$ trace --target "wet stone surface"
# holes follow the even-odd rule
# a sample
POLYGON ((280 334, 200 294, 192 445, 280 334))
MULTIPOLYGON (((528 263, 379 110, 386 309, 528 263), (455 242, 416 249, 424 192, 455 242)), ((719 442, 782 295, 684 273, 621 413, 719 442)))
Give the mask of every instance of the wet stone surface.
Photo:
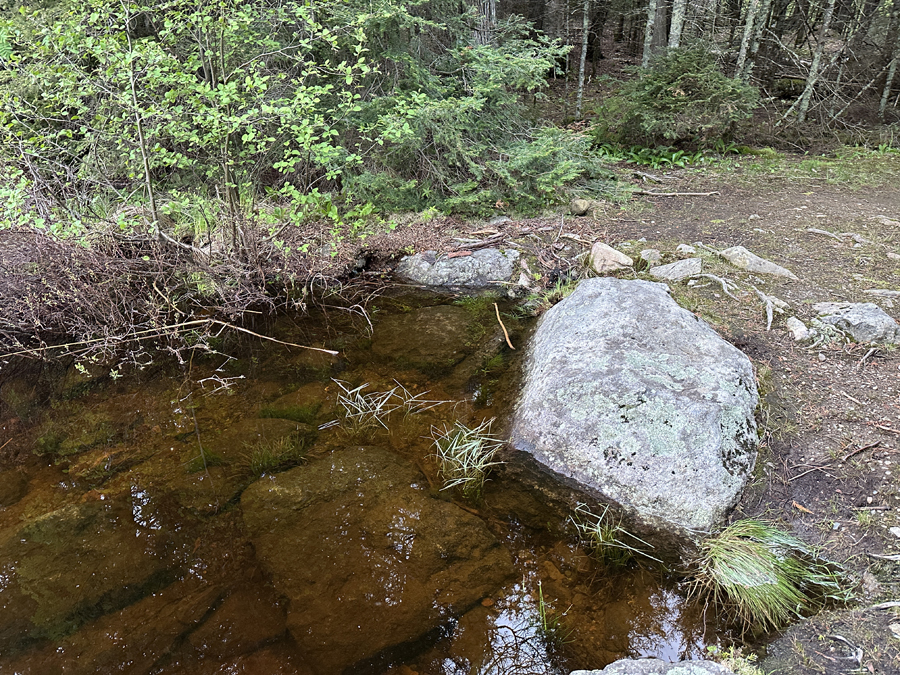
POLYGON ((289 599, 288 627, 312 662, 325 672, 334 672, 425 635, 497 590, 513 573, 509 554, 476 516, 430 495, 426 479, 404 460, 384 450, 369 447, 344 450, 311 465, 258 481, 242 495, 244 518, 261 560, 273 576, 277 589, 289 599), (302 562, 297 559, 297 551, 304 551, 302 562))

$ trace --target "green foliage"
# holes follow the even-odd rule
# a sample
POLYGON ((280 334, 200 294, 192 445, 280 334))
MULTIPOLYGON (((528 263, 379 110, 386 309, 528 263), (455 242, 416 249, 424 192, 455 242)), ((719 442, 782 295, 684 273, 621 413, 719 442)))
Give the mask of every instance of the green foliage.
MULTIPOLYGON (((109 204, 150 198, 144 182, 150 179, 154 192, 183 205, 191 195, 220 202, 215 209, 235 218, 257 213, 279 244, 280 227, 318 218, 333 221, 336 235, 363 236, 371 210, 421 210, 427 207, 486 214, 503 202, 526 211, 562 199, 562 185, 601 173, 582 136, 558 130, 535 130, 527 120, 521 95, 540 93, 547 73, 568 48, 539 37, 517 16, 499 21, 491 45, 471 45, 470 9, 436 0, 326 1, 315 6, 296 0, 246 5, 227 0, 208 3, 90 0, 82 4, 46 9, 25 9, 0 28, 0 169, 12 177, 0 193, 0 226, 19 223, 36 194, 46 203, 29 224, 42 225, 50 213, 59 220, 85 222, 115 213, 115 209, 93 210, 97 193, 109 204), (279 205, 260 210, 254 206, 263 193, 279 205)), ((204 212, 204 225, 222 219, 204 212)))
POLYGON ((543 127, 535 131, 531 140, 514 142, 505 150, 503 159, 489 163, 489 167, 499 179, 501 194, 508 200, 512 200, 519 210, 533 210, 565 199, 563 187, 584 179, 609 178, 613 175, 602 166, 601 159, 590 149, 591 139, 583 134, 553 127, 543 127))
POLYGON ((594 130, 596 142, 635 143, 647 146, 676 142, 711 143, 729 134, 735 123, 749 117, 758 101, 757 90, 722 74, 709 50, 700 45, 668 51, 652 61, 648 70, 635 70, 636 78, 623 84, 617 95, 608 100, 599 112, 600 122, 594 130))
POLYGON ((693 592, 707 595, 744 627, 777 628, 831 600, 846 603, 852 596, 837 565, 822 560, 804 543, 773 526, 757 520, 749 519, 735 522, 720 533, 703 541, 695 563, 693 592))
POLYGON ((451 428, 432 428, 432 436, 435 450, 434 454, 445 482, 444 489, 461 488, 464 498, 475 501, 481 497, 485 480, 492 467, 501 463, 492 460, 503 445, 502 441, 490 435, 490 428, 494 420, 490 418, 473 429, 457 421, 451 428))

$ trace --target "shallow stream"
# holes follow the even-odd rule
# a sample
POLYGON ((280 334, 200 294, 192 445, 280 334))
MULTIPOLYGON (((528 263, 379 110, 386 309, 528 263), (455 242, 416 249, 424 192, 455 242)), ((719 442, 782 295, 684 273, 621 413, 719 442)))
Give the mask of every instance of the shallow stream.
POLYGON ((695 658, 724 635, 665 573, 642 566, 611 572, 594 562, 577 542, 566 513, 500 467, 486 483, 482 497, 465 499, 458 490, 443 490, 432 438, 458 422, 473 427, 493 418, 492 435, 504 437, 531 320, 502 315, 516 350, 508 348, 490 300, 459 300, 442 296, 383 296, 365 312, 336 307, 304 317, 285 317, 258 330, 284 341, 339 350, 337 357, 264 341, 223 339, 219 354, 185 361, 158 357, 142 371, 85 363, 54 373, 5 376, 1 446, 9 459, 0 469, 0 673, 286 673, 557 674, 580 668, 598 668, 624 657, 695 658), (394 412, 349 421, 341 396, 394 412))

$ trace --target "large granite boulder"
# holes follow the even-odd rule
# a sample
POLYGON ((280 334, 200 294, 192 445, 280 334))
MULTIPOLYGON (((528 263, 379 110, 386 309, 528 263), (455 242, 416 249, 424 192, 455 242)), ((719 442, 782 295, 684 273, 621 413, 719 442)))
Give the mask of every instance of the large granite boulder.
POLYGON ((679 535, 712 529, 735 503, 755 464, 757 439, 754 412, 758 399, 753 370, 747 357, 669 297, 665 284, 604 278, 582 281, 572 295, 544 314, 528 350, 524 386, 514 417, 512 443, 571 486, 623 507, 642 524, 679 535))
POLYGON ((427 481, 413 466, 395 454, 372 447, 342 450, 311 465, 261 479, 249 487, 241 497, 244 520, 255 546, 258 558, 271 574, 277 590, 289 600, 287 627, 318 673, 340 673, 354 664, 391 652, 436 630, 495 591, 513 574, 510 556, 478 518, 430 494, 427 481))
POLYGON ((611 664, 601 670, 584 670, 574 671, 569 675, 734 675, 731 670, 715 662, 704 660, 672 662, 667 662, 655 659, 622 659, 611 664))
POLYGON ((417 284, 438 287, 479 289, 495 286, 509 280, 513 273, 514 267, 520 255, 514 248, 502 252, 494 248, 484 248, 467 255, 449 258, 432 251, 405 257, 401 261, 397 269, 398 274, 417 284))

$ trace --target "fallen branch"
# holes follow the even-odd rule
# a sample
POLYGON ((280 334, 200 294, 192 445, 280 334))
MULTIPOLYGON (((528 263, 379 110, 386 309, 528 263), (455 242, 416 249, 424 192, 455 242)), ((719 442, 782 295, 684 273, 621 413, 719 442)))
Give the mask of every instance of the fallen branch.
POLYGON ((649 196, 670 197, 695 196, 707 196, 720 195, 720 191, 715 191, 703 193, 687 192, 673 192, 661 193, 641 190, 637 190, 632 194, 644 195, 649 196))
POLYGON ((515 349, 510 340, 507 330, 502 321, 500 316, 499 309, 497 303, 494 303, 497 318, 501 328, 503 331, 507 345, 514 351, 515 349))
POLYGON ((807 228, 806 232, 827 236, 836 240, 843 243, 843 239, 839 235, 823 230, 815 228, 807 228))
MULTIPOLYGON (((896 607, 900 607, 900 601, 888 601, 871 606, 870 609, 881 610, 888 609, 896 607)), ((887 556, 889 557, 896 558, 900 559, 900 556, 887 556)))
POLYGON ((842 461, 845 462, 850 458, 866 450, 874 448, 880 445, 880 441, 876 441, 876 442, 866 445, 854 450, 847 454, 842 458, 842 461))
MULTIPOLYGON (((894 561, 900 562, 900 555, 882 555, 870 553, 867 553, 868 556, 874 558, 881 560, 894 561)), ((900 606, 899 602, 898 605, 890 605, 893 606, 900 606)), ((881 608, 877 606, 873 608, 881 608)), ((888 604, 887 602, 883 604, 888 604)))
POLYGON ((881 425, 876 424, 875 427, 884 431, 885 431, 899 435, 900 435, 900 430, 895 429, 881 425))
POLYGON ((891 507, 888 505, 872 505, 874 506, 853 507, 852 511, 853 510, 858 511, 884 511, 891 510, 891 507))
POLYGON ((162 337, 173 332, 179 332, 187 328, 207 324, 215 324, 241 332, 266 340, 281 344, 335 355, 340 353, 336 351, 281 341, 216 319, 199 319, 136 332, 132 337, 125 338, 107 337, 35 348, 0 354, 0 358, 24 355, 35 356, 39 354, 53 350, 66 349, 73 347, 83 347, 101 342, 113 342, 117 344, 124 344, 162 337))

